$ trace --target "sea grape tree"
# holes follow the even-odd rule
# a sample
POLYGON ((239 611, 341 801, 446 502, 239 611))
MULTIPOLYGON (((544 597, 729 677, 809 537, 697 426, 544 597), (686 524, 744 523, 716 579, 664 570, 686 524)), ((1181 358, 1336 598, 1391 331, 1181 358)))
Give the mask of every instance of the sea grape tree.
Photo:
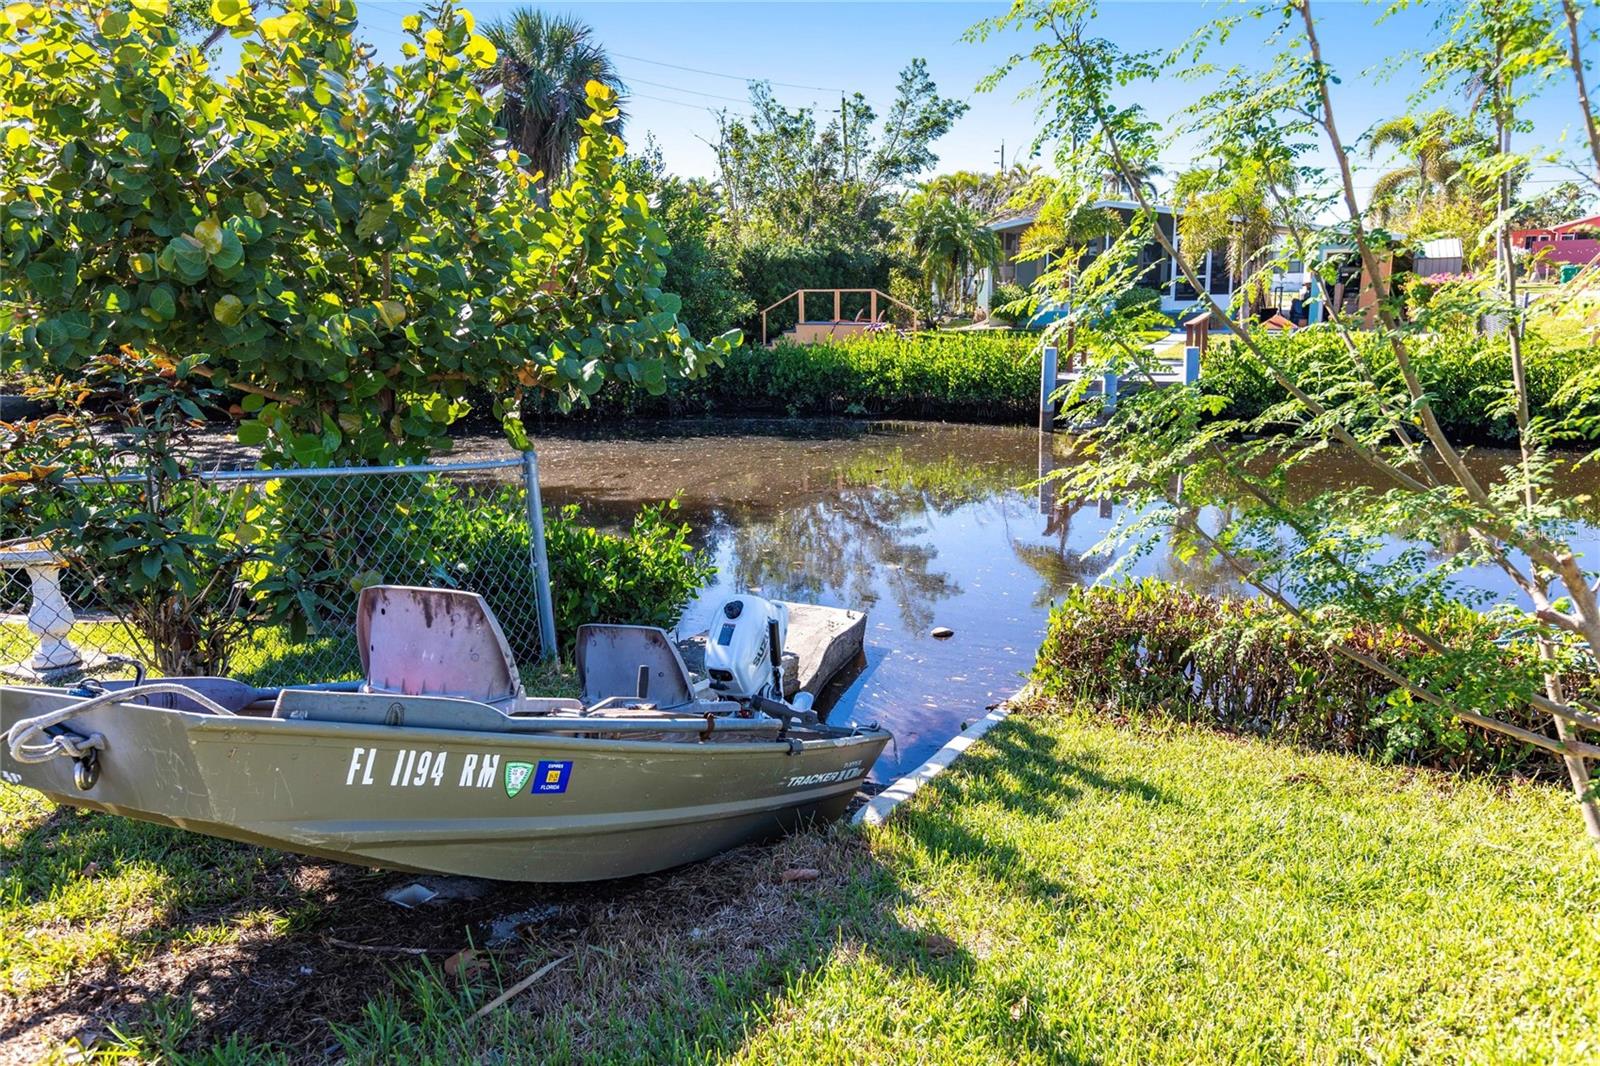
POLYGON ((288 0, 279 13, 257 12, 247 0, 212 0, 211 19, 240 41, 238 69, 225 72, 182 36, 165 0, 106 6, 72 3, 12 3, 0 13, 0 168, 4 173, 2 314, 8 361, 45 377, 70 377, 122 348, 169 363, 176 382, 197 376, 242 396, 241 442, 264 445, 269 460, 305 463, 415 459, 437 446, 473 391, 487 394, 514 435, 517 400, 531 391, 551 394, 563 405, 582 403, 611 378, 659 393, 669 378, 695 376, 731 342, 696 343, 676 322, 677 298, 659 290, 664 239, 644 200, 617 180, 622 144, 605 128, 616 112, 613 91, 591 83, 575 165, 541 204, 541 180, 507 144, 475 79, 495 62, 495 50, 449 0, 406 20, 402 62, 383 65, 357 39, 353 0, 288 0))

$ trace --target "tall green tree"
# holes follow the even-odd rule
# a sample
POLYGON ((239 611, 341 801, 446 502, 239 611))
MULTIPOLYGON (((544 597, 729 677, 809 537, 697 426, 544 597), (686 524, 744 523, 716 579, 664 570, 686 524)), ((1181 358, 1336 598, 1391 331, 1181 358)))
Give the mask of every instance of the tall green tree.
POLYGON ((1555 226, 1593 214, 1595 210, 1595 196, 1574 181, 1565 181, 1535 195, 1525 198, 1516 206, 1513 219, 1517 226, 1530 228, 1555 226))
POLYGON ((1225 269, 1239 281, 1239 294, 1248 304, 1262 300, 1270 283, 1270 253, 1282 223, 1272 199, 1271 186, 1260 160, 1248 158, 1224 159, 1212 166, 1195 167, 1177 176, 1172 197, 1179 241, 1199 257, 1207 250, 1222 250, 1222 263, 1213 262, 1213 271, 1225 269))
POLYGON ((607 121, 608 130, 620 136, 625 118, 625 86, 592 27, 574 16, 523 7, 487 26, 484 35, 498 51, 497 61, 479 77, 482 84, 498 86, 498 121, 510 140, 554 184, 561 182, 577 151, 582 134, 581 122, 589 112, 587 84, 595 81, 612 89, 614 116, 607 121))
POLYGON ((986 219, 992 219, 1006 210, 1027 205, 1019 201, 1019 195, 1029 188, 1039 177, 1039 168, 1035 165, 1017 163, 1003 171, 981 172, 963 170, 937 175, 921 184, 921 190, 930 194, 949 198, 976 211, 986 219))
POLYGON ((548 394, 561 404, 582 403, 610 378, 660 392, 669 377, 699 374, 717 349, 695 343, 677 321, 678 300, 660 292, 664 236, 645 199, 616 181, 623 145, 608 130, 617 117, 613 90, 590 82, 577 164, 546 206, 535 199, 533 176, 518 153, 507 149, 474 78, 496 62, 495 49, 451 3, 406 19, 402 63, 381 65, 355 40, 356 10, 351 0, 290 0, 283 15, 258 18, 244 0, 214 0, 213 16, 241 41, 238 70, 222 77, 169 20, 166 0, 140 0, 124 13, 82 4, 11 4, 0 18, 0 84, 5 87, 0 156, 8 192, 0 238, 5 264, 0 324, 18 361, 43 376, 71 376, 124 349, 169 364, 174 380, 199 376, 245 395, 240 439, 302 464, 417 458, 444 444, 444 430, 465 411, 468 390, 486 391, 514 434, 517 402, 526 391, 548 394))
POLYGON ((1387 151, 1398 152, 1407 162, 1377 177, 1370 192, 1372 207, 1380 219, 1389 220, 1425 211, 1430 204, 1438 205, 1456 195, 1470 199, 1470 190, 1458 189, 1467 153, 1482 145, 1482 138, 1466 119, 1447 108, 1437 108, 1421 116, 1406 113, 1376 124, 1366 136, 1368 159, 1387 151))
POLYGON ((997 234, 987 227, 985 217, 977 209, 954 198, 923 189, 911 195, 901 206, 897 215, 896 227, 940 302, 947 309, 959 309, 963 298, 962 285, 977 269, 996 266, 1000 255, 1000 246, 997 234))
POLYGON ((938 163, 932 146, 968 108, 964 102, 940 96, 923 60, 915 59, 901 72, 895 100, 881 120, 860 92, 843 99, 836 119, 823 121, 814 107, 789 110, 776 100, 767 83, 750 85, 750 116, 722 115, 716 151, 727 228, 737 244, 755 241, 827 241, 846 246, 881 242, 888 237, 885 215, 890 194, 938 163))

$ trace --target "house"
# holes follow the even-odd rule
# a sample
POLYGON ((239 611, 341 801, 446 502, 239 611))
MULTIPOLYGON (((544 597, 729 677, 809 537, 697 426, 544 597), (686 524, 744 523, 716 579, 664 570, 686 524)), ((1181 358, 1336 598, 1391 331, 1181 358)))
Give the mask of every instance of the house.
MULTIPOLYGON (((1049 260, 1019 260, 1023 236, 1038 219, 1037 205, 989 224, 1001 241, 1001 258, 995 279, 1000 283, 1015 283, 1026 288, 1034 284, 1049 260)), ((1153 240, 1141 251, 1140 264, 1145 270, 1140 284, 1161 292, 1161 310, 1179 315, 1202 302, 1200 294, 1187 280, 1158 242, 1153 240)), ((1241 281, 1227 269, 1225 251, 1221 248, 1209 250, 1193 262, 1202 287, 1221 303, 1226 303, 1241 281)), ((1293 295, 1306 280, 1301 263, 1294 261, 1274 276, 1273 293, 1293 295)), ((1155 205, 1156 223, 1175 247, 1181 243, 1176 230, 1177 213, 1171 206, 1155 205)), ((1089 206, 1118 212, 1125 224, 1141 209, 1137 202, 1102 198, 1089 206)), ((1087 252, 1092 256, 1103 250, 1109 242, 1103 238, 1091 243, 1087 252)))
POLYGON ((1586 266, 1600 257, 1600 215, 1592 215, 1550 227, 1511 230, 1512 255, 1526 263, 1532 276, 1543 277, 1558 272, 1562 265, 1586 266))
MULTIPOLYGON (((1339 244, 1318 244, 1317 260, 1331 266, 1331 282, 1323 283, 1299 258, 1282 259, 1282 248, 1289 240, 1288 230, 1280 228, 1274 242, 1279 263, 1274 269, 1265 304, 1286 311, 1303 289, 1312 295, 1305 308, 1312 323, 1326 318, 1329 305, 1348 315, 1357 316, 1365 329, 1375 323, 1375 293, 1353 249, 1339 244)), ((1152 241, 1142 250, 1140 264, 1144 271, 1141 284, 1161 291, 1161 310, 1180 318, 1204 301, 1159 243, 1152 241)), ((1028 288, 1038 277, 1049 260, 1018 260, 1024 233, 1038 220, 1036 207, 993 222, 989 227, 1001 237, 1001 259, 996 277, 999 283, 1012 282, 1028 288)), ((1383 278, 1409 271, 1425 275, 1461 272, 1464 260, 1462 242, 1455 237, 1425 241, 1416 252, 1386 257, 1380 266, 1383 278)), ((1202 289, 1226 307, 1241 282, 1228 268, 1225 249, 1216 247, 1191 260, 1202 289)), ((1156 205, 1157 225, 1175 247, 1182 245, 1176 226, 1180 213, 1170 206, 1156 205)), ((1091 207, 1117 211, 1126 224, 1141 207, 1132 201, 1106 199, 1095 201, 1091 207)), ((1104 238, 1089 244, 1088 255, 1098 254, 1110 243, 1104 238)), ((1047 322, 1055 313, 1047 307, 1032 324, 1047 322)))

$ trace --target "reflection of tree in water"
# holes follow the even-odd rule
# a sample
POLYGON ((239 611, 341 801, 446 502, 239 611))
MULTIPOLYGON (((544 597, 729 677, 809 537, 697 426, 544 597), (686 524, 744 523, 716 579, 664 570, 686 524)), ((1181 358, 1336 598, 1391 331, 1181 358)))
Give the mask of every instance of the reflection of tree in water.
POLYGON ((1032 607, 1047 607, 1068 588, 1089 583, 1110 565, 1110 559, 1102 555, 1087 555, 1069 546, 1072 519, 1083 507, 1097 501, 1058 499, 1051 508, 1046 520, 1044 535, 1056 537, 1055 545, 1043 545, 1020 543, 1012 536, 1011 545, 1018 559, 1038 575, 1043 583, 1033 596, 1032 607))
POLYGON ((879 604, 882 589, 895 605, 906 628, 919 631, 931 625, 936 604, 960 594, 961 588, 948 573, 934 568, 938 547, 926 542, 929 515, 948 515, 970 505, 996 499, 1026 483, 1032 473, 1016 463, 996 462, 976 463, 948 453, 926 459, 897 448, 859 457, 835 470, 836 490, 823 499, 782 512, 769 521, 736 525, 726 531, 737 583, 782 598, 813 599, 825 589, 834 589, 850 607, 871 610, 879 604))

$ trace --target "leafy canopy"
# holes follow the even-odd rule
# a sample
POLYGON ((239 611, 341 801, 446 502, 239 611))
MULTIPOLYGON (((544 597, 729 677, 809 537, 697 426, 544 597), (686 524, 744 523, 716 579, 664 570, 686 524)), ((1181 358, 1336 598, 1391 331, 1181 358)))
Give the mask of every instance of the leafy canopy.
POLYGON ((509 147, 473 80, 496 62, 496 50, 448 0, 428 14, 406 17, 402 63, 381 65, 356 40, 353 0, 289 0, 281 14, 263 18, 244 0, 213 0, 210 16, 241 41, 239 71, 223 79, 181 38, 165 0, 144 0, 106 11, 76 0, 58 5, 12 3, 0 15, 0 163, 10 187, 3 219, 4 303, 0 320, 24 369, 69 377, 124 347, 168 361, 176 378, 197 374, 245 393, 241 440, 300 463, 416 458, 441 443, 444 429, 463 412, 468 388, 485 389, 516 438, 515 405, 526 391, 549 394, 563 406, 586 402, 610 377, 659 393, 669 378, 697 376, 732 340, 697 345, 677 323, 678 298, 660 292, 664 238, 645 201, 617 180, 622 145, 606 128, 616 117, 614 92, 591 82, 571 178, 539 204, 535 175, 509 147))
POLYGON ((969 107, 964 102, 940 96, 923 60, 915 59, 901 72, 895 101, 876 130, 877 114, 860 92, 842 98, 838 119, 821 124, 813 107, 790 111, 773 97, 769 84, 752 83, 750 117, 722 117, 717 152, 720 183, 726 203, 726 221, 734 241, 831 239, 842 245, 871 242, 884 236, 882 218, 888 192, 934 166, 939 159, 931 147, 969 107))

